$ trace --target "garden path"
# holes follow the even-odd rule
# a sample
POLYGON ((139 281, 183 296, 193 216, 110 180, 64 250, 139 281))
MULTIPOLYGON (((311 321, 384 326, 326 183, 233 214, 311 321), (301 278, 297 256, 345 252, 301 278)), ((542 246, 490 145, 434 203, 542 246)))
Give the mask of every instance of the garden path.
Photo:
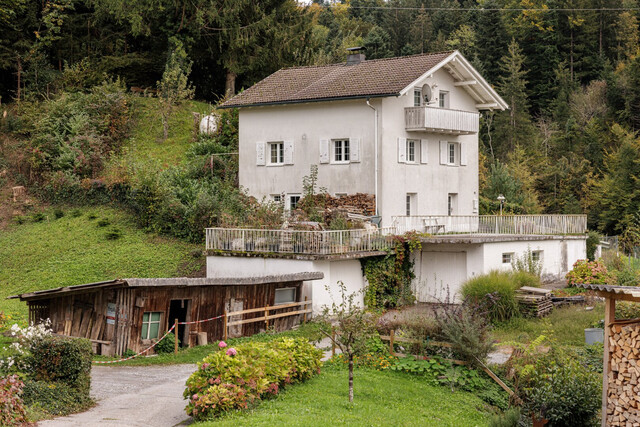
POLYGON ((154 366, 92 366, 92 380, 91 395, 97 402, 96 406, 85 412, 38 423, 39 427, 86 426, 114 427, 127 426, 172 426, 188 424, 190 420, 184 410, 186 402, 182 397, 187 379, 197 366, 190 364, 154 366))

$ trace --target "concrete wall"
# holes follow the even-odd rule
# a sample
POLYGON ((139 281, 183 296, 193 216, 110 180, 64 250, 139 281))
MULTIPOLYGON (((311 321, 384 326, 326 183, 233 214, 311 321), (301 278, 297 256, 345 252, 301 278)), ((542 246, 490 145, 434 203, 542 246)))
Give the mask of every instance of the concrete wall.
MULTIPOLYGON (((207 256, 207 277, 252 277, 264 275, 274 275, 307 272, 320 272, 324 273, 324 279, 303 282, 302 291, 302 300, 306 296, 313 301, 313 310, 315 315, 322 312, 324 306, 330 306, 333 298, 336 303, 340 303, 340 295, 337 283, 341 280, 346 286, 348 294, 360 291, 365 288, 365 280, 363 276, 359 260, 302 260, 279 258, 242 257, 214 256, 207 256), (330 286, 330 291, 327 291, 326 286, 330 286)), ((363 295, 359 294, 357 300, 358 304, 363 305, 363 295)))

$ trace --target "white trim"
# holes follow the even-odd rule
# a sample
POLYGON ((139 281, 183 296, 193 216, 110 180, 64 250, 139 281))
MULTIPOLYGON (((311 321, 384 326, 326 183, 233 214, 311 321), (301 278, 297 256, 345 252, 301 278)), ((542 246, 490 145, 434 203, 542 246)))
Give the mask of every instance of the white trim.
POLYGON ((459 86, 463 86, 474 85, 478 84, 477 80, 468 80, 464 81, 454 82, 454 86, 458 87, 459 86))
POLYGON ((455 51, 442 61, 435 66, 428 70, 419 77, 412 82, 406 87, 400 91, 400 96, 404 95, 411 89, 418 85, 419 82, 433 74, 453 59, 458 52, 459 51, 455 51))

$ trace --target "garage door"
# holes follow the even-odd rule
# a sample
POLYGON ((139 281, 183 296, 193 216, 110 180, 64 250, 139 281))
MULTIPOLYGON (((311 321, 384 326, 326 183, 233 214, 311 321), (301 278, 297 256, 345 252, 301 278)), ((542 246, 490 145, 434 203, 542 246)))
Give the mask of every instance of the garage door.
POLYGON ((466 264, 466 252, 421 252, 420 264, 420 268, 416 270, 416 279, 414 282, 414 292, 418 302, 423 302, 446 301, 448 294, 459 303, 459 291, 462 284, 467 279, 466 264))

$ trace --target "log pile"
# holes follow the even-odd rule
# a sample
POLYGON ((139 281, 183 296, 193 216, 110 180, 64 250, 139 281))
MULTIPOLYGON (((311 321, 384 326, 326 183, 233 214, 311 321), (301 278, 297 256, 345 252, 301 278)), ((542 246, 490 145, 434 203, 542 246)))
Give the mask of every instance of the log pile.
POLYGON ((522 287, 516 291, 516 298, 519 304, 521 313, 526 317, 543 317, 549 314, 553 308, 553 304, 550 290, 530 287, 522 287))
POLYGON ((629 325, 614 324, 610 326, 609 346, 610 366, 608 374, 607 409, 607 426, 640 426, 640 387, 638 383, 640 376, 640 323, 627 324, 629 325))
POLYGON ((375 215, 375 196, 370 194, 360 193, 355 193, 357 194, 346 195, 339 197, 333 197, 329 195, 326 196, 326 208, 332 209, 333 208, 344 208, 348 213, 359 214, 368 216, 375 215))

